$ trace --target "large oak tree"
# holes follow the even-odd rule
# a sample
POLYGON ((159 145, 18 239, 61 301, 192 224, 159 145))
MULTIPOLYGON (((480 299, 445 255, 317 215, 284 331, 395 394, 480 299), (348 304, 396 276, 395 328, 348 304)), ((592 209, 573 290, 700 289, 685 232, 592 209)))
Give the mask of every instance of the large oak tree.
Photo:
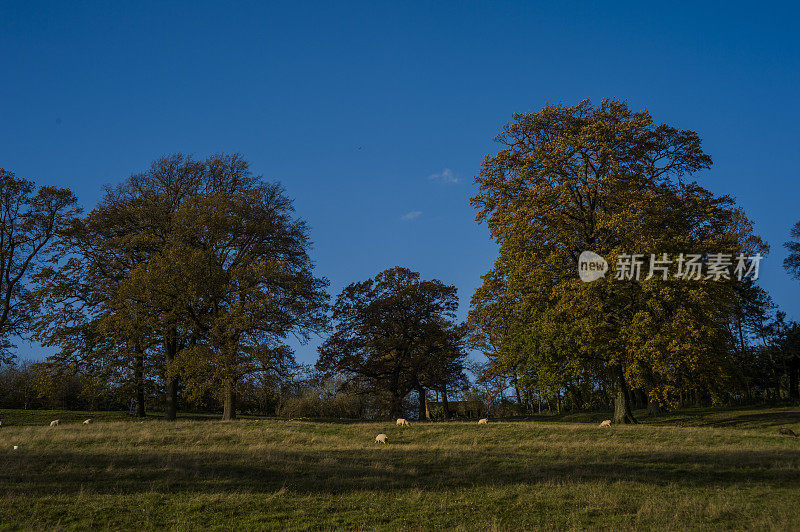
POLYGON ((729 197, 718 197, 685 178, 712 166, 695 132, 655 123, 647 111, 632 112, 624 102, 605 100, 596 108, 587 100, 574 107, 550 106, 537 113, 515 115, 496 140, 504 147, 496 154, 487 156, 476 179, 480 192, 471 200, 499 247, 499 256, 473 299, 470 319, 480 340, 508 367, 534 366, 540 382, 556 388, 579 375, 608 379, 614 390, 615 422, 633 422, 629 385, 632 381, 648 387, 653 400, 668 400, 680 386, 710 384, 726 369, 729 338, 726 327, 736 299, 732 282, 645 280, 646 270, 639 281, 613 281, 610 275, 588 284, 577 276, 579 255, 584 251, 599 253, 613 265, 622 253, 656 254, 753 252, 762 246, 752 234, 751 225, 729 197))

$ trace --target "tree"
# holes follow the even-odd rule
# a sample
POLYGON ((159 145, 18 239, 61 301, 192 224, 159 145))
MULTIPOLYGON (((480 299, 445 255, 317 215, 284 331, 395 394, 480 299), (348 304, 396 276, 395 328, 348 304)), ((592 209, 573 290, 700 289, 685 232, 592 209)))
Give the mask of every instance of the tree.
POLYGON ((427 418, 427 410, 425 389, 434 390, 441 394, 444 418, 449 420, 450 416, 448 393, 465 388, 468 383, 465 372, 467 353, 467 341, 469 330, 465 324, 454 324, 448 320, 432 321, 432 326, 425 338, 425 345, 414 359, 416 377, 415 381, 419 400, 419 419, 427 418))
POLYGON ((784 244, 789 251, 789 255, 784 259, 784 266, 787 271, 798 280, 800 280, 800 220, 792 227, 790 235, 794 239, 784 244))
POLYGON ((197 343, 197 332, 191 327, 187 310, 189 299, 183 284, 186 279, 181 267, 182 254, 176 238, 182 228, 176 214, 184 203, 198 194, 211 193, 231 194, 251 186, 259 179, 250 173, 247 162, 237 155, 216 155, 201 161, 180 154, 159 158, 144 172, 130 176, 124 183, 107 191, 106 197, 97 210, 100 218, 114 237, 109 243, 110 248, 120 255, 133 259, 114 294, 114 316, 120 318, 120 323, 111 329, 118 333, 140 328, 152 332, 154 354, 158 359, 159 374, 165 383, 165 419, 174 420, 177 414, 180 369, 176 361, 182 351, 197 343))
POLYGON ((526 364, 518 356, 521 350, 510 333, 514 317, 510 312, 511 306, 502 304, 504 296, 504 280, 499 275, 499 269, 494 269, 482 277, 483 283, 476 291, 471 300, 472 306, 468 321, 471 332, 469 340, 472 347, 481 351, 489 361, 488 365, 480 370, 478 377, 486 379, 507 378, 513 384, 518 406, 523 404, 520 379, 524 378, 522 369, 526 364))
POLYGON ((456 287, 443 284, 440 280, 420 281, 420 274, 403 267, 396 267, 382 272, 373 278, 348 285, 337 298, 333 308, 334 332, 319 349, 320 356, 316 366, 319 371, 329 373, 342 373, 351 377, 360 377, 369 383, 372 392, 388 398, 390 414, 395 417, 401 417, 403 399, 413 389, 420 395, 420 411, 424 416, 425 387, 439 387, 459 358, 452 334, 452 323, 458 303, 456 287), (439 372, 431 369, 438 364, 439 372))
POLYGON ((292 203, 278 183, 257 183, 248 189, 229 194, 211 193, 196 196, 186 201, 175 214, 180 233, 175 240, 178 249, 175 254, 183 279, 180 285, 188 301, 187 310, 191 326, 198 331, 197 341, 179 356, 178 364, 185 376, 197 375, 188 381, 196 391, 215 383, 223 389, 223 419, 235 418, 235 385, 246 375, 259 371, 284 372, 294 361, 291 351, 283 342, 290 333, 302 341, 307 341, 310 334, 323 331, 327 324, 327 279, 313 277, 313 267, 308 252, 310 246, 306 223, 293 217, 292 203))
POLYGON ((711 167, 711 158, 703 152, 697 133, 654 123, 647 111, 632 112, 624 103, 605 99, 597 109, 587 100, 574 107, 550 106, 535 114, 516 114, 496 140, 505 147, 494 156, 487 156, 476 180, 480 190, 472 200, 479 222, 486 222, 499 248, 499 256, 472 303, 471 319, 483 336, 526 348, 516 355, 535 368, 541 384, 561 387, 572 379, 597 375, 610 381, 614 394, 615 423, 635 422, 631 406, 630 380, 644 385, 645 368, 660 375, 649 384, 664 385, 650 393, 656 398, 667 398, 677 380, 693 375, 714 375, 728 339, 724 333, 734 299, 732 284, 711 282, 613 281, 609 276, 587 284, 577 279, 578 257, 584 251, 594 251, 614 264, 623 253, 658 254, 737 252, 764 248, 751 231, 752 227, 730 198, 716 196, 684 177, 711 167), (687 337, 701 343, 679 341, 687 337))
POLYGON ((35 310, 28 286, 31 280, 31 275, 50 260, 53 249, 53 241, 66 225, 80 212, 76 197, 69 189, 47 186, 37 188, 33 182, 18 178, 11 172, 0 169, 0 363, 7 362, 14 357, 8 352, 12 347, 12 338, 29 332, 35 310))
POLYGON ((792 402, 800 399, 800 335, 800 323, 787 320, 784 312, 778 311, 772 321, 765 326, 765 341, 764 350, 769 357, 776 398, 780 398, 781 378, 784 374, 788 377, 787 387, 788 397, 792 402))
POLYGON ((800 401, 800 323, 792 322, 791 326, 786 335, 781 345, 787 366, 787 372, 789 376, 788 383, 788 395, 791 401, 800 401))
POLYGON ((293 217, 292 203, 278 183, 267 183, 250 172, 247 162, 237 155, 216 155, 200 161, 179 154, 156 160, 147 171, 134 175, 119 186, 108 189, 102 202, 84 219, 76 223, 60 242, 63 260, 55 267, 43 272, 40 291, 47 310, 40 322, 39 332, 46 342, 63 347, 60 357, 128 369, 136 382, 137 403, 141 397, 146 371, 154 371, 165 384, 165 417, 173 421, 177 413, 179 378, 195 399, 213 388, 223 398, 225 418, 235 417, 234 389, 238 378, 257 370, 274 371, 293 362, 292 355, 282 340, 292 333, 302 340, 325 326, 327 280, 313 277, 313 266, 307 253, 310 246, 306 223, 293 217))

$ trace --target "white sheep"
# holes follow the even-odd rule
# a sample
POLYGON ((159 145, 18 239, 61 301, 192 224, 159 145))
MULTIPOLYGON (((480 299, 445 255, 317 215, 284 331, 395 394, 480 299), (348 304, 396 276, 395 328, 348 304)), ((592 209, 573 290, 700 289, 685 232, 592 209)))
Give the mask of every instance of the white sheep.
POLYGON ((91 418, 89 418, 83 421, 84 426, 85 425, 88 425, 93 423, 93 419, 91 418))
POLYGON ((488 420, 487 418, 483 418, 478 421, 478 424, 488 424, 488 420))
POLYGON ((54 427, 59 425, 60 424, 60 420, 57 419, 50 422, 50 427, 54 427))
POLYGON ((388 444, 388 438, 386 434, 378 434, 375 439, 376 444, 377 443, 388 444))
POLYGON ((18 450, 19 448, 19 446, 18 445, 14 445, 13 448, 14 450, 18 450))
POLYGON ((600 427, 610 427, 612 422, 608 418, 600 423, 600 427))
POLYGON ((399 418, 398 420, 397 418, 396 425, 399 426, 410 426, 410 424, 407 420, 403 418, 399 418))

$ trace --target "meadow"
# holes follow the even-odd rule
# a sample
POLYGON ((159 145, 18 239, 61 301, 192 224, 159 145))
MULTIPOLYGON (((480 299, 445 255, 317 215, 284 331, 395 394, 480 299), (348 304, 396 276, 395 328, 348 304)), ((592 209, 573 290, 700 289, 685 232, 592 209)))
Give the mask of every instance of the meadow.
POLYGON ((491 529, 550 528, 768 529, 787 530, 800 528, 800 439, 777 435, 777 428, 785 425, 800 433, 800 408, 763 408, 743 410, 694 409, 648 420, 639 425, 598 428, 593 415, 552 416, 530 421, 415 423, 403 429, 390 422, 324 422, 266 419, 247 419, 225 422, 194 417, 171 423, 150 419, 141 422, 121 413, 0 411, 0 529, 170 528, 175 529, 398 529, 420 528, 491 529), (373 442, 377 433, 386 433, 391 444, 383 446, 373 442), (62 426, 51 428, 45 423, 58 417, 62 426), (85 427, 80 421, 91 416, 96 422, 85 427))

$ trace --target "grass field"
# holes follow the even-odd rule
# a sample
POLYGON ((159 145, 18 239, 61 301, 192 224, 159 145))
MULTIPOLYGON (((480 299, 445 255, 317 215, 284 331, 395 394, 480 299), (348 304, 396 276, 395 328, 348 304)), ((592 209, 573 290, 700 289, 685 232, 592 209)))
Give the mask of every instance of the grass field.
POLYGON ((775 428, 786 425, 800 433, 800 408, 773 409, 685 411, 637 425, 602 429, 594 423, 570 423, 567 415, 550 421, 498 422, 483 426, 462 422, 415 424, 405 430, 388 423, 330 423, 270 420, 211 421, 186 419, 171 423, 154 420, 133 421, 124 414, 0 411, 0 529, 165 528, 189 529, 416 528, 505 529, 534 528, 675 528, 800 529, 800 439, 779 436, 775 428), (389 436, 389 446, 375 445, 374 436, 382 431, 389 436), (58 416, 63 424, 55 429, 44 425, 58 416), (85 427, 79 422, 91 415, 97 422, 85 427))

